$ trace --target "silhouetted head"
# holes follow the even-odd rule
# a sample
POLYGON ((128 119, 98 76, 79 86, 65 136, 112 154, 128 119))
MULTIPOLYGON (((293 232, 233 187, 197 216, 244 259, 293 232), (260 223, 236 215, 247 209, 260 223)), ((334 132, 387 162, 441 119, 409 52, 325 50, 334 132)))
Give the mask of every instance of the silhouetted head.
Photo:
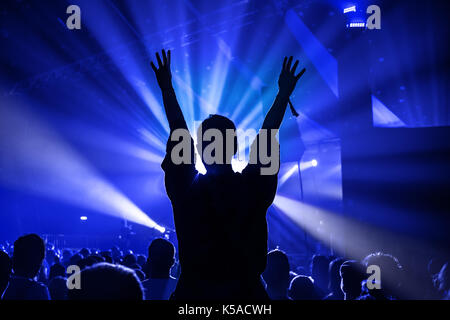
POLYGON ((75 254, 71 257, 70 258, 68 264, 71 265, 79 265, 80 261, 83 260, 83 256, 81 254, 77 253, 75 254))
POLYGON ((329 288, 328 286, 329 291, 342 296, 342 292, 340 286, 341 281, 340 272, 340 268, 343 263, 345 260, 341 258, 337 258, 330 262, 329 267, 329 288))
POLYGON ((49 281, 50 280, 58 276, 65 277, 66 275, 66 271, 65 267, 61 264, 60 263, 56 263, 50 267, 49 277, 49 281))
POLYGON ((102 251, 101 253, 100 251, 100 256, 103 257, 104 261, 109 263, 113 263, 113 260, 111 256, 111 252, 109 251, 102 251))
POLYGON ((11 260, 8 254, 0 249, 0 298, 8 283, 11 272, 12 264, 11 260))
POLYGON ((124 257, 123 261, 123 265, 130 268, 135 269, 137 265, 137 259, 136 255, 132 254, 128 254, 124 257))
POLYGON ((91 254, 89 249, 87 248, 82 248, 79 253, 85 258, 86 258, 91 254))
POLYGON ((175 248, 171 242, 163 238, 159 238, 152 241, 148 249, 148 259, 150 263, 150 274, 152 278, 165 278, 169 276, 170 270, 174 263, 175 259, 175 248))
POLYGON ((267 265, 265 270, 263 274, 263 278, 267 285, 267 290, 269 295, 272 299, 277 298, 273 296, 285 296, 289 285, 290 273, 290 267, 289 263, 288 258, 284 252, 280 250, 271 250, 267 255, 267 265))
POLYGON ((51 266, 56 263, 59 262, 59 257, 56 252, 55 250, 50 248, 46 250, 45 258, 48 264, 49 265, 51 266))
POLYGON ((137 257, 137 263, 141 268, 145 265, 146 261, 146 257, 144 255, 140 254, 138 254, 137 257))
POLYGON ((28 234, 17 239, 14 244, 14 249, 12 261, 12 264, 15 275, 31 278, 34 278, 37 274, 42 265, 43 260, 45 256, 45 244, 42 238, 35 234, 28 234))
POLYGON ((369 290, 369 294, 370 292, 375 290, 379 296, 381 292, 385 297, 394 296, 398 294, 398 289, 401 284, 401 280, 403 276, 403 268, 400 264, 397 258, 389 254, 378 252, 369 255, 363 260, 363 264, 366 268, 369 266, 374 265, 380 267, 381 285, 381 290, 377 289, 369 290))
POLYGON ((67 265, 69 263, 70 259, 72 256, 72 252, 70 250, 66 249, 64 249, 62 253, 62 261, 64 265, 67 265))
POLYGON ((143 290, 140 281, 133 270, 123 266, 106 263, 100 263, 80 271, 80 289, 72 289, 68 291, 68 296, 70 300, 143 300, 143 290))
POLYGON ((235 124, 229 118, 219 115, 210 115, 210 116, 202 122, 197 131, 197 149, 200 154, 203 163, 208 172, 215 172, 226 165, 231 166, 231 160, 236 153, 238 149, 236 130, 235 124))
POLYGON ((66 282, 66 278, 62 276, 56 276, 49 281, 48 288, 51 299, 52 300, 66 300, 67 298, 67 293, 68 291, 66 282))
POLYGON ((315 289, 313 281, 309 277, 302 275, 297 275, 291 282, 289 288, 289 295, 291 299, 296 300, 314 300, 319 299, 315 289))
POLYGON ((328 287, 328 282, 329 262, 328 258, 322 255, 314 255, 311 262, 311 274, 315 285, 324 291, 327 291, 328 287))
POLYGON ((340 268, 341 286, 341 290, 345 295, 345 300, 351 300, 355 299, 360 296, 361 292, 361 286, 362 286, 361 282, 366 278, 365 275, 362 264, 355 260, 348 260, 343 263, 340 268))

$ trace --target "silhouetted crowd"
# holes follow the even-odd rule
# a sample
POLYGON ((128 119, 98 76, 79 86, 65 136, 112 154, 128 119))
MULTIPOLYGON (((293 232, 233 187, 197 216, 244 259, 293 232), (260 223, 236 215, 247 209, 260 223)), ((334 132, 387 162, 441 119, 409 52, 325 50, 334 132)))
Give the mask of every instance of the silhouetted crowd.
MULTIPOLYGON (((34 233, 20 237, 12 244, 6 243, 0 246, 0 294, 3 300, 95 300, 99 299, 114 300, 168 300, 175 289, 180 272, 180 268, 175 258, 175 247, 170 241, 161 238, 153 240, 149 246, 147 255, 135 254, 130 250, 121 251, 116 245, 105 251, 85 248, 80 250, 56 248, 34 233)), ((287 255, 282 250, 272 250, 267 255, 267 265, 262 277, 268 296, 273 300, 390 300, 403 299, 404 291, 409 289, 405 276, 405 270, 395 256, 381 252, 370 254, 361 261, 347 260, 341 257, 329 257, 322 255, 314 255, 311 260, 309 272, 301 268, 296 268, 297 272, 292 271, 287 255), (367 271, 369 266, 378 266, 380 279, 370 276, 375 274, 367 271), (298 274, 300 269, 305 274, 298 274)), ((420 299, 450 299, 449 263, 444 260, 434 259, 429 261, 427 273, 418 285, 421 291, 420 299)))

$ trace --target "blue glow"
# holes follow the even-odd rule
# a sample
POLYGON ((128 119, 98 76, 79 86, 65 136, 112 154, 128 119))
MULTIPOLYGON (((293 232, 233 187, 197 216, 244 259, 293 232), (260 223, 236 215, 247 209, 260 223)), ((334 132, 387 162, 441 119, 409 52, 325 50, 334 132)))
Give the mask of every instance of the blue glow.
POLYGON ((332 91, 336 97, 339 97, 338 84, 338 66, 336 60, 318 40, 292 9, 286 12, 285 20, 287 25, 294 36, 302 46, 304 51, 320 74, 332 91))
POLYGON ((346 13, 352 12, 356 12, 356 6, 354 5, 346 8, 345 7, 343 11, 344 15, 346 13))
POLYGON ((379 127, 406 127, 406 124, 378 99, 372 94, 372 102, 373 122, 374 126, 379 127))

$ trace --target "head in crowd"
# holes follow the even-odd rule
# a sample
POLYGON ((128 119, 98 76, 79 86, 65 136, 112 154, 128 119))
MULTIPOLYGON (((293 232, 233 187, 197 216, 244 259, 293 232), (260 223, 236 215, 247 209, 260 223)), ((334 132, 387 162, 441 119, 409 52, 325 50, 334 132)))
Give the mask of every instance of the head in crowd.
POLYGON ((48 265, 51 266, 54 264, 59 262, 59 257, 55 250, 52 248, 50 248, 46 250, 45 259, 48 265))
POLYGON ((171 242, 163 238, 159 238, 152 241, 148 248, 148 258, 150 265, 150 271, 149 269, 150 278, 169 278, 170 270, 173 265, 175 261, 175 248, 171 242))
POLYGON ((311 275, 314 280, 314 284, 318 290, 322 292, 324 296, 328 291, 328 285, 329 281, 328 279, 329 259, 322 255, 314 255, 311 262, 311 275))
POLYGON ((49 277, 49 281, 50 280, 58 276, 65 277, 66 275, 66 271, 65 267, 61 264, 60 263, 56 263, 50 267, 49 277))
POLYGON ((132 269, 138 269, 140 268, 137 263, 137 258, 135 254, 129 253, 131 254, 127 254, 123 259, 123 265, 132 269))
POLYGON ((68 290, 68 296, 70 300, 143 300, 143 290, 140 281, 133 270, 120 265, 114 265, 107 263, 100 263, 86 268, 80 272, 81 289, 74 289, 68 290))
POLYGON ((204 165, 208 172, 215 172, 229 166, 223 166, 222 164, 228 164, 231 168, 231 159, 236 154, 238 145, 237 144, 236 127, 232 120, 220 115, 214 114, 205 119, 199 127, 197 134, 197 149, 201 156, 204 165), (220 157, 213 152, 211 155, 214 158, 222 158, 220 164, 213 164, 206 162, 204 156, 205 149, 212 143, 216 146, 218 146, 216 139, 220 139, 223 147, 215 149, 216 151, 221 153, 223 157, 220 157), (227 144, 231 144, 230 150, 227 155, 227 144), (220 134, 220 138, 216 138, 216 134, 220 134), (213 134, 212 139, 208 134, 213 134))
POLYGON ((0 298, 6 288, 7 287, 11 272, 12 264, 11 260, 8 254, 0 249, 0 298))
POLYGON ((51 299, 52 300, 66 300, 67 298, 67 294, 68 290, 66 282, 67 280, 65 277, 61 276, 56 276, 49 281, 48 288, 51 299))
POLYGON ((137 264, 142 268, 143 268, 146 262, 146 258, 145 255, 141 254, 138 254, 137 257, 137 264))
POLYGON ((80 261, 84 258, 83 257, 80 253, 78 253, 74 254, 69 260, 69 263, 67 264, 72 265, 79 265, 80 261))
POLYGON ((72 251, 68 249, 64 249, 62 253, 62 264, 67 267, 70 263, 70 260, 72 256, 72 251))
POLYGON ((341 289, 344 294, 344 300, 354 300, 358 298, 361 294, 362 282, 366 277, 363 266, 362 264, 355 260, 348 260, 343 263, 340 267, 341 289))
POLYGON ((344 298, 343 293, 340 286, 341 282, 340 269, 341 265, 345 262, 345 260, 341 258, 337 258, 333 260, 332 260, 329 265, 329 283, 328 288, 330 293, 327 297, 327 299, 339 300, 343 300, 344 298))
POLYGON ((364 267, 366 268, 372 265, 378 266, 380 268, 381 284, 381 289, 375 289, 369 290, 369 294, 374 297, 380 299, 393 299, 397 298, 399 293, 399 289, 401 285, 403 276, 403 269, 399 262, 397 258, 389 254, 387 254, 380 252, 376 252, 378 253, 373 253, 364 258, 363 263, 364 267))
POLYGON ((14 274, 20 276, 28 278, 34 278, 38 273, 42 265, 45 255, 45 243, 38 235, 34 234, 29 234, 18 238, 14 243, 14 249, 12 261, 12 265, 14 272, 14 274))
POLYGON ((109 263, 113 263, 113 258, 112 260, 111 252, 109 251, 103 251, 98 254, 103 258, 105 262, 109 263))
POLYGON ((289 284, 290 274, 290 267, 289 263, 288 258, 284 252, 280 250, 273 250, 268 253, 267 258, 267 265, 265 270, 263 274, 263 278, 267 285, 266 289, 268 294, 271 299, 278 300, 287 299, 287 292, 289 284))
POLYGON ((120 262, 120 261, 122 257, 122 253, 120 249, 116 246, 113 246, 111 249, 111 255, 114 262, 120 262))
POLYGON ((313 282, 310 277, 302 275, 297 275, 291 282, 289 288, 289 297, 293 300, 318 300, 320 299, 317 294, 316 289, 313 282))
POLYGON ((87 248, 82 248, 79 253, 85 258, 87 258, 91 253, 89 249, 87 248))

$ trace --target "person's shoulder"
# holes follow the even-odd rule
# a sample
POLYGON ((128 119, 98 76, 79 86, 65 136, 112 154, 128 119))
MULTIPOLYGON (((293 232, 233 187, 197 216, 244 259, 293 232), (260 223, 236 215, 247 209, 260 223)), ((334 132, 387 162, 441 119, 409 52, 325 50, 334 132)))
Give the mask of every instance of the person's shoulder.
POLYGON ((145 280, 141 282, 142 286, 145 288, 149 287, 151 284, 151 279, 145 279, 145 280))
POLYGON ((46 299, 48 296, 48 288, 46 284, 36 281, 31 281, 31 286, 37 293, 38 298, 46 299))
POLYGON ((178 281, 179 280, 171 276, 169 276, 169 282, 177 283, 178 281))

